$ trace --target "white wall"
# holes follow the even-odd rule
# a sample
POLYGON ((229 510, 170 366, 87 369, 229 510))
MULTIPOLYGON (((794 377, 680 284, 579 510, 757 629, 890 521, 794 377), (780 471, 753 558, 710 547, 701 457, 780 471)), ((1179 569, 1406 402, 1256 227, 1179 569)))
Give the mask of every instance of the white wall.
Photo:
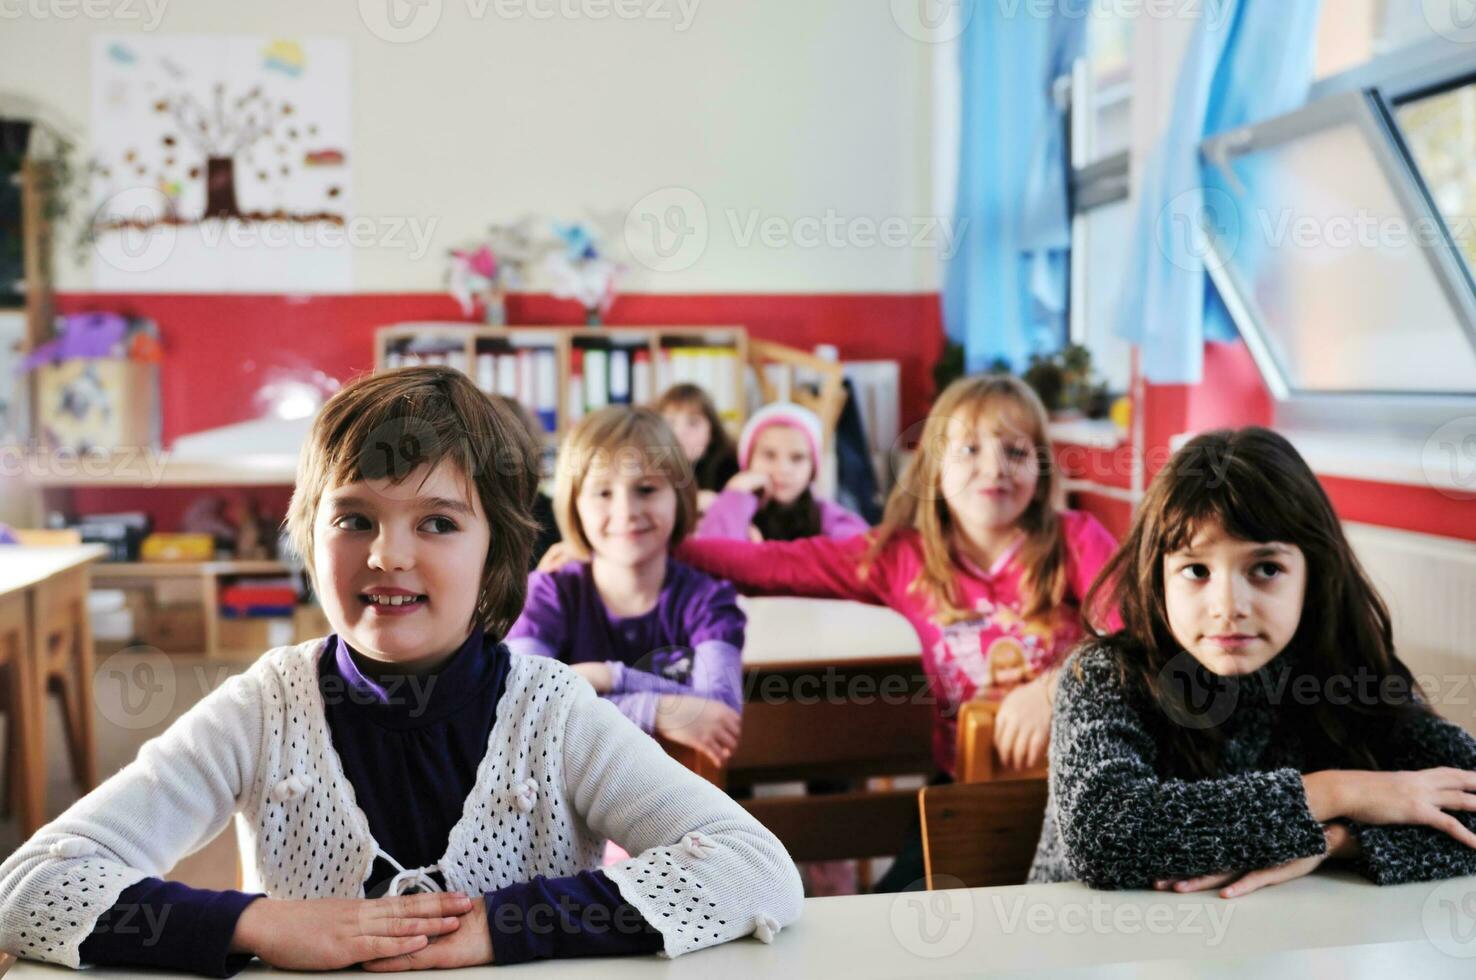
MULTIPOLYGON (((659 273, 635 263, 626 290, 660 292, 923 291, 938 286, 936 249, 860 244, 842 232, 840 244, 742 247, 733 234, 753 217, 780 217, 786 232, 801 218, 925 220, 931 213, 931 46, 900 30, 886 3, 818 0, 422 0, 422 7, 394 0, 0 0, 0 105, 31 98, 85 130, 89 117, 91 34, 136 32, 157 21, 156 33, 345 37, 353 43, 353 208, 354 214, 435 221, 429 254, 415 261, 404 248, 367 248, 354 253, 354 284, 359 291, 435 290, 443 286, 444 253, 488 224, 524 215, 605 216, 618 235, 626 212, 653 190, 682 186, 696 193, 707 211, 710 244, 691 268, 659 273), (412 43, 387 43, 366 27, 366 18, 382 23, 388 5, 439 17, 429 35, 412 43), (620 20, 615 9, 667 14, 620 20)), ((67 260, 60 273, 63 289, 86 289, 91 273, 67 260)))

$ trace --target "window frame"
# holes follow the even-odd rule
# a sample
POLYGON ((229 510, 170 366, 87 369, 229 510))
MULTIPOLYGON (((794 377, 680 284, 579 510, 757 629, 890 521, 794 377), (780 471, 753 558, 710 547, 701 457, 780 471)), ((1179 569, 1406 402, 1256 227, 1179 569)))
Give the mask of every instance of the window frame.
MULTIPOLYGON (((1429 226, 1439 230, 1439 240, 1421 250, 1472 351, 1476 355, 1476 285, 1425 182, 1384 97, 1376 90, 1353 90, 1331 95, 1269 120, 1212 136, 1201 143, 1201 156, 1206 164, 1220 169, 1228 183, 1236 180, 1230 166, 1236 158, 1281 147, 1336 126, 1353 124, 1362 134, 1411 227, 1429 226)), ((1267 330, 1249 299, 1252 293, 1220 240, 1208 233, 1204 242, 1213 258, 1205 266, 1270 390, 1277 401, 1360 398, 1382 401, 1401 400, 1419 401, 1476 398, 1476 391, 1374 391, 1365 389, 1323 390, 1297 387, 1271 351, 1267 330)))

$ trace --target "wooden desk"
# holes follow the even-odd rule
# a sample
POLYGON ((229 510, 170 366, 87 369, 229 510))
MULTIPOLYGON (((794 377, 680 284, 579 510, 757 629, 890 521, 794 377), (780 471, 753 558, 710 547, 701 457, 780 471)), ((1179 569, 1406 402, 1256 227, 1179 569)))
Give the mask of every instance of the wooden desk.
MULTIPOLYGON (((92 674, 92 640, 86 612, 89 565, 104 558, 108 550, 98 545, 40 548, 0 544, 0 599, 11 599, 11 617, 15 616, 15 597, 23 597, 26 620, 24 650, 25 667, 17 671, 18 683, 24 693, 25 708, 18 706, 17 730, 21 732, 20 751, 10 757, 20 768, 19 782, 23 787, 16 802, 20 814, 22 835, 28 837, 44 823, 46 773, 45 726, 46 691, 43 661, 46 651, 45 622, 53 615, 79 616, 77 701, 82 707, 80 723, 85 747, 94 745, 92 674)), ((90 786, 96 783, 95 752, 84 752, 83 781, 90 786)))
MULTIPOLYGON (((1236 977, 1470 977, 1476 957, 1476 878, 1380 888, 1342 872, 1321 873, 1228 902, 1209 895, 1168 895, 1152 892, 1095 892, 1075 883, 807 900, 802 918, 768 945, 746 939, 667 961, 652 957, 549 961, 521 967, 534 980, 588 977, 593 971, 613 980, 659 977, 674 980, 767 976, 872 978, 981 975, 1007 976, 1236 977)), ((9 975, 17 980, 73 975, 59 968, 20 962, 9 975)), ((91 980, 131 977, 139 974, 107 969, 89 971, 91 980)), ((485 977, 485 968, 439 973, 449 978, 485 977)), ((249 972, 273 972, 256 963, 249 972)))
MULTIPOLYGON (((867 777, 931 772, 932 713, 917 635, 905 618, 890 609, 846 601, 786 598, 746 598, 741 601, 749 618, 744 654, 745 712, 742 740, 724 775, 729 787, 794 780, 863 780, 867 777)), ((918 814, 915 789, 744 799, 744 806, 780 838, 797 861, 893 855, 918 814)))

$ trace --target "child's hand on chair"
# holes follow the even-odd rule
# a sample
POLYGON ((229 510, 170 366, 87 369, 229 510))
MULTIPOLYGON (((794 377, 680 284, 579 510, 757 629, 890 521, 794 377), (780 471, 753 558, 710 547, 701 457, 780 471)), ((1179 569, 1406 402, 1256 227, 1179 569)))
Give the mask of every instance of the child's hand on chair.
POLYGON ((1021 685, 1008 693, 1000 704, 994 727, 994 742, 997 754, 1005 767, 1018 770, 1032 769, 1044 764, 1049 740, 1052 711, 1049 676, 1041 676, 1021 685))

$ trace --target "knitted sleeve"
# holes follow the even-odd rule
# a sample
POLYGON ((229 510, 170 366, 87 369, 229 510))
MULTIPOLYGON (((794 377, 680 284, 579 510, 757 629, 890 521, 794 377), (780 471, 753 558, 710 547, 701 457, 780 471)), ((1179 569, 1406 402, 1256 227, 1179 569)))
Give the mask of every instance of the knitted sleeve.
MULTIPOLYGON (((1433 880, 1476 874, 1476 852, 1443 832, 1432 827, 1412 825, 1373 825, 1349 823, 1361 846, 1360 871, 1380 885, 1433 880)), ((1425 769, 1447 766, 1476 771, 1476 740, 1458 726, 1433 714, 1415 717, 1395 730, 1380 761, 1388 771, 1425 769)), ((1448 810, 1469 829, 1476 830, 1476 813, 1448 810)))
POLYGON ((1079 651, 1063 668, 1055 705, 1050 744, 1050 788, 1058 829, 1071 873, 1094 888, 1148 888, 1156 879, 1265 868, 1325 852, 1324 830, 1309 810, 1300 773, 1293 768, 1196 780, 1159 778, 1156 767, 1158 751, 1141 717, 1127 700, 1111 656, 1099 647, 1079 651))
POLYGON ((234 678, 205 697, 160 735, 143 745, 136 759, 40 830, 0 865, 0 947, 22 957, 79 967, 79 946, 127 887, 146 878, 162 876, 182 858, 204 846, 226 826, 255 781, 261 751, 263 707, 262 682, 254 671, 234 678))
POLYGON ((568 797, 578 815, 597 834, 611 839, 634 857, 603 869, 622 895, 664 938, 664 954, 670 957, 751 934, 766 942, 800 915, 804 896, 797 870, 782 844, 734 800, 669 757, 656 743, 622 719, 615 708, 582 684, 568 712, 563 763, 568 797))

